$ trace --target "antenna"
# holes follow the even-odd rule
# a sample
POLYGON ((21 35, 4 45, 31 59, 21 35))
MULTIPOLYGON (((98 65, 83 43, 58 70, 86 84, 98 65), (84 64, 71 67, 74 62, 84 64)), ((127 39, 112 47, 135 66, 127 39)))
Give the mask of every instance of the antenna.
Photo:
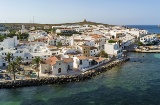
POLYGON ((34 23, 34 15, 33 17, 33 25, 34 23))

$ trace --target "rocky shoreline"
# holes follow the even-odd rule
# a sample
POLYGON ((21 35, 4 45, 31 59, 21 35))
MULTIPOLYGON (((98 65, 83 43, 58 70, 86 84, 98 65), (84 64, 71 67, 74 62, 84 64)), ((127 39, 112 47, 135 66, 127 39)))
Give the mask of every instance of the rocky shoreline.
POLYGON ((118 66, 129 60, 131 58, 125 58, 121 60, 114 61, 105 66, 101 66, 101 68, 98 68, 94 70, 90 70, 86 71, 79 75, 64 76, 58 77, 48 77, 37 79, 32 79, 22 80, 8 81, 0 82, 0 89, 7 88, 7 89, 12 88, 22 87, 37 86, 51 84, 62 84, 72 82, 78 82, 87 80, 92 78, 95 77, 95 76, 107 71, 111 69, 116 66, 118 66))

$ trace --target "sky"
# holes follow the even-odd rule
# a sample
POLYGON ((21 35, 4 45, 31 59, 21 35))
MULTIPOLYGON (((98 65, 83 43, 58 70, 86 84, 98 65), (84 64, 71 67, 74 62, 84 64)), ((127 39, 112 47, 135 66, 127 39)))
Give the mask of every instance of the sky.
POLYGON ((0 23, 28 23, 33 22, 33 18, 35 23, 52 24, 56 23, 79 22, 84 20, 103 23, 115 25, 156 25, 160 24, 160 12, 159 14, 160 6, 160 0, 0 0, 0 23))

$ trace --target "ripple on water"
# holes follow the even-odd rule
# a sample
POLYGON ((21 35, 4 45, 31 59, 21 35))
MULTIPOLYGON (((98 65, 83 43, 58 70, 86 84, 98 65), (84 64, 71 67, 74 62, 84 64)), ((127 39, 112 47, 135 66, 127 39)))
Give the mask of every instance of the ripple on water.
POLYGON ((156 105, 154 104, 160 105, 160 99, 159 101, 160 93, 160 66, 159 60, 160 62, 159 54, 149 53, 151 54, 139 53, 130 53, 131 59, 130 61, 124 64, 106 72, 89 80, 83 82, 73 83, 58 85, 51 85, 35 87, 29 87, 13 89, 1 89, 0 92, 0 105, 19 105, 17 104, 24 105, 54 105, 52 104, 61 105, 95 105, 99 104, 104 105, 114 105, 112 104, 121 105, 139 105, 137 104, 144 105, 149 105, 147 104, 156 105), (136 59, 140 60, 136 62, 132 61, 136 59))

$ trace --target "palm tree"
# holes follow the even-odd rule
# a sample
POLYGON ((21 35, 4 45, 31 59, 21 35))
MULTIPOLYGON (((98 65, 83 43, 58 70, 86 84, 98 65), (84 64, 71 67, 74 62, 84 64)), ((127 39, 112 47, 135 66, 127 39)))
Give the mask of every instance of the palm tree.
POLYGON ((20 66, 22 60, 23 60, 20 56, 16 58, 15 61, 17 64, 17 69, 20 73, 20 66))
POLYGON ((35 57, 32 61, 35 65, 36 63, 36 68, 35 68, 37 72, 38 70, 38 80, 39 78, 39 68, 37 67, 39 67, 42 60, 40 57, 35 57))
POLYGON ((14 78, 14 81, 16 79, 15 76, 16 78, 15 72, 16 74, 17 64, 15 61, 11 61, 13 62, 10 62, 8 66, 10 70, 13 74, 14 78))
POLYGON ((5 58, 5 62, 6 60, 8 63, 7 71, 10 72, 11 70, 9 66, 9 62, 10 64, 12 58, 13 58, 12 54, 9 52, 8 52, 5 58))
POLYGON ((9 52, 8 52, 5 58, 5 60, 9 63, 10 63, 12 58, 13 58, 13 55, 9 52))

